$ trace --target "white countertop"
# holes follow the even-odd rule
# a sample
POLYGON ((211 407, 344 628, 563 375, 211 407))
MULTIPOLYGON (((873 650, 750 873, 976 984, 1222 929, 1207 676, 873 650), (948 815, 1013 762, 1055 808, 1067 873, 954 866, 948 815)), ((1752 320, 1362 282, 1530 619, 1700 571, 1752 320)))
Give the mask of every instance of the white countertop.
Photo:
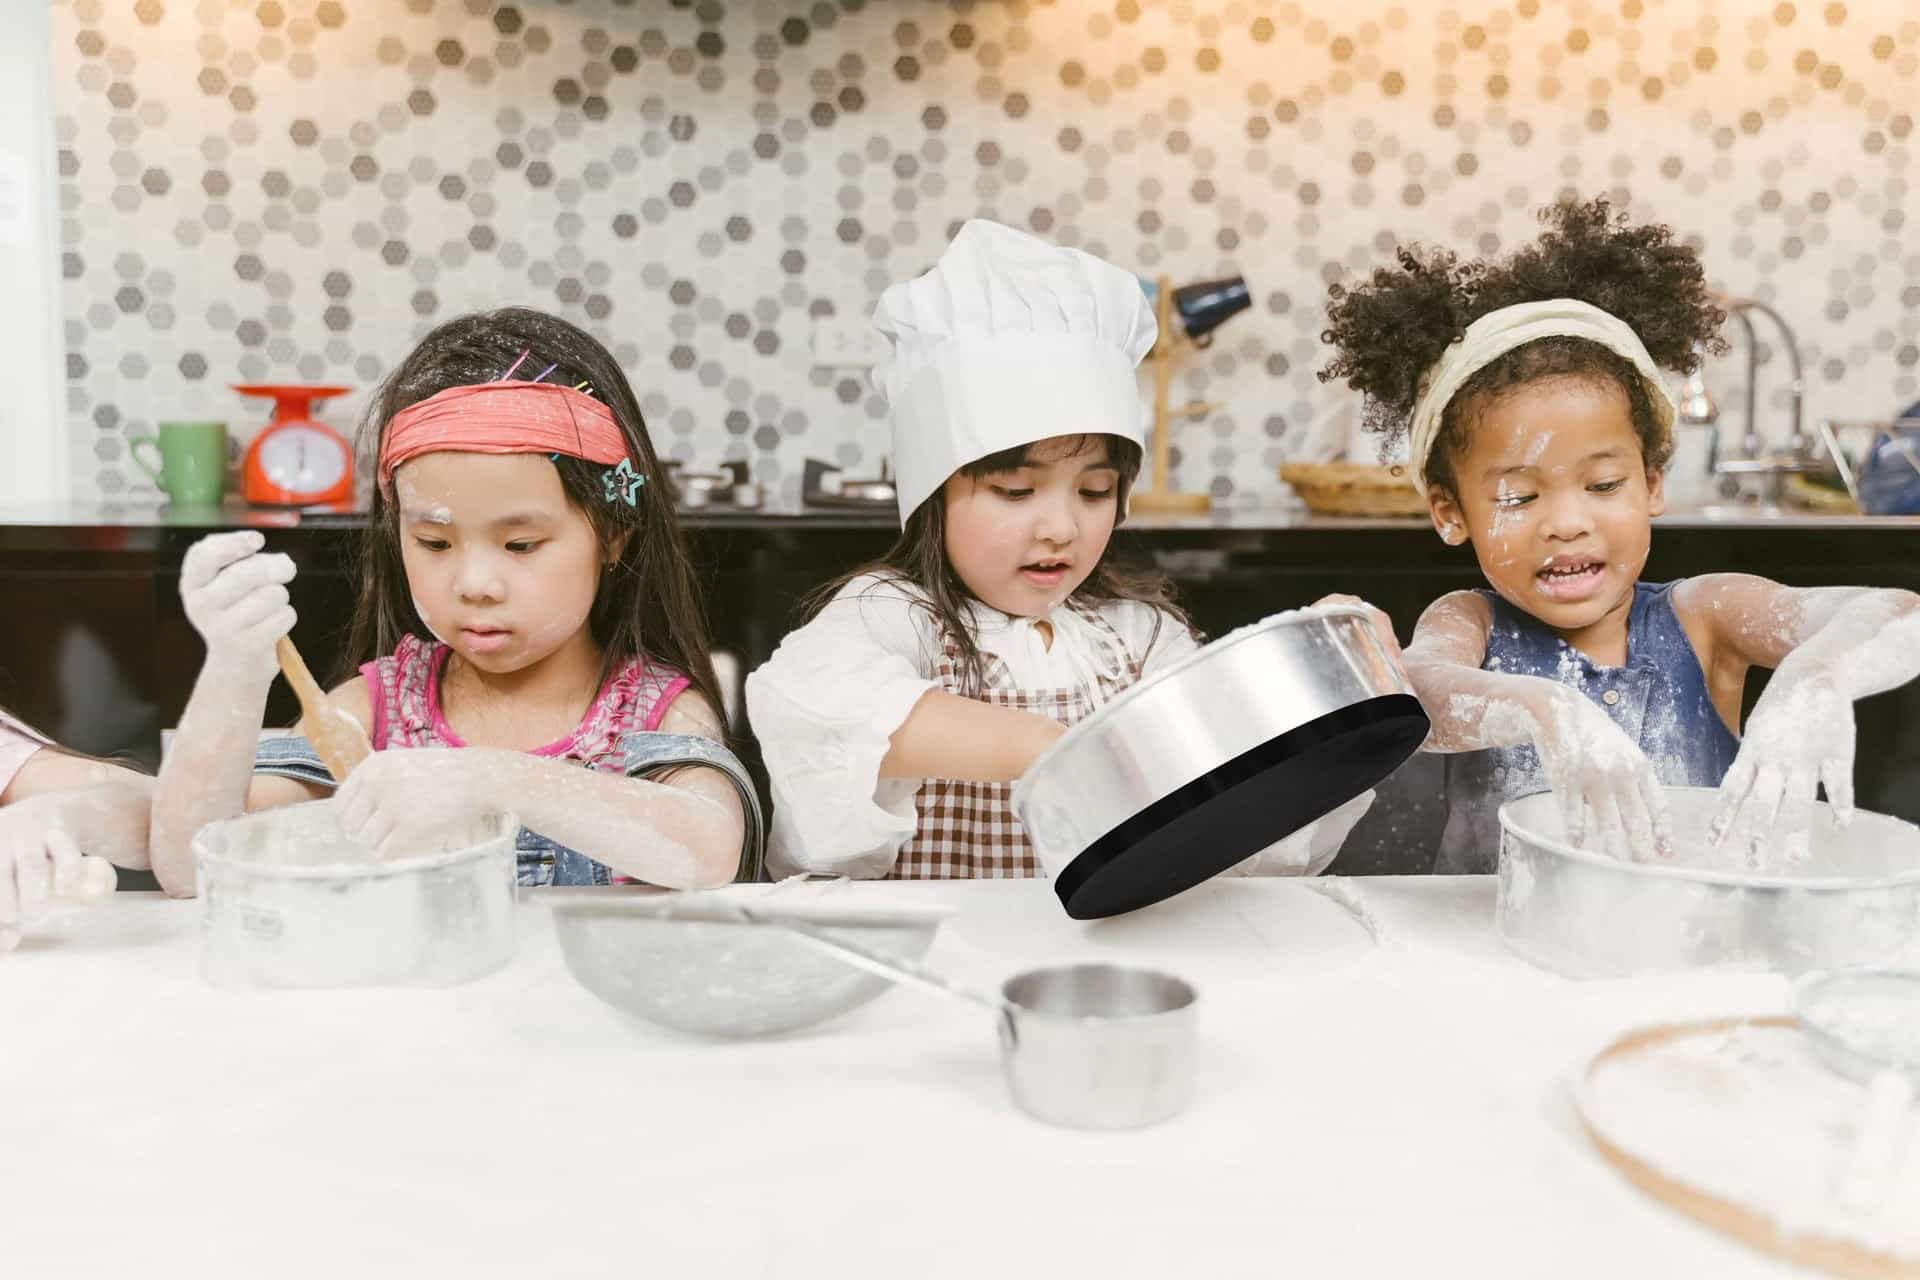
POLYGON ((1425 1276, 1779 1276, 1799 1273, 1745 1252, 1644 1198, 1597 1158, 1574 1125, 1565 1080, 1587 1055, 1631 1025, 1784 1007, 1785 982, 1759 973, 1578 984, 1527 968, 1492 933, 1493 880, 1479 878, 1218 880, 1162 906, 1091 926, 1066 919, 1043 881, 810 885, 865 901, 951 904, 928 963, 981 984, 1042 962, 1093 957, 1147 964, 1187 976, 1202 991, 1200 1069, 1194 1107, 1170 1124, 1134 1133, 1090 1134, 1048 1128, 1016 1112, 1005 1092, 986 1015, 918 991, 896 990, 840 1019, 786 1038, 724 1043, 688 1039, 621 1017, 567 976, 540 891, 523 894, 521 951, 506 970, 459 989, 235 994, 198 977, 198 906, 130 893, 41 931, 0 962, 0 1272, 15 1276, 863 1276, 911 1277, 1425 1276))

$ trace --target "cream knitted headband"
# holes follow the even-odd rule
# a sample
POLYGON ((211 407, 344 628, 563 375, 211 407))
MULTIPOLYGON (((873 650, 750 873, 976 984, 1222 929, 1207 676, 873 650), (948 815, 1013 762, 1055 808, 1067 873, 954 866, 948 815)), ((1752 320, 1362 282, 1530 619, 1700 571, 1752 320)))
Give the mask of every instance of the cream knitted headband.
POLYGON ((1426 374, 1409 425, 1409 475, 1419 492, 1425 494, 1425 467, 1439 435, 1447 406, 1472 376, 1508 352, 1540 339, 1565 336, 1591 341, 1630 361, 1641 375, 1663 431, 1672 429, 1677 407, 1645 345, 1625 322, 1605 311, 1578 300, 1561 298, 1513 305, 1489 313, 1475 320, 1426 374))

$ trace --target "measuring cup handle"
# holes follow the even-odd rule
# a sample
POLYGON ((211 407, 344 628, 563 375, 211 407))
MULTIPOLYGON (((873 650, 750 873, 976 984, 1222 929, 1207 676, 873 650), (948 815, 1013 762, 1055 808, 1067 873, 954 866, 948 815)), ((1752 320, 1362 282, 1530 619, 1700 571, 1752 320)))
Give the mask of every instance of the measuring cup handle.
POLYGON ((162 476, 163 462, 156 436, 135 436, 128 439, 129 455, 136 466, 146 473, 156 486, 162 486, 162 476), (153 459, 151 463, 141 454, 142 445, 153 451, 153 459))
POLYGON ((732 909, 754 923, 775 925, 791 932, 849 964, 893 981, 915 985, 935 993, 985 1006, 997 1014, 1005 1015, 1006 1007, 1002 1000, 956 984, 913 961, 879 955, 808 924, 790 919, 777 919, 760 916, 734 903, 732 909))

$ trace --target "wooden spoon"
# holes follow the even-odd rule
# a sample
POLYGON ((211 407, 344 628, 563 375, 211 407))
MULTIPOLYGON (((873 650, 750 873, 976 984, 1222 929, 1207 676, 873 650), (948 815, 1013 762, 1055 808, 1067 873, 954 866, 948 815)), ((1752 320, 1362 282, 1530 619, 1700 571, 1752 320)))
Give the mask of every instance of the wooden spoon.
POLYGON ((299 700, 302 710, 300 729, 337 782, 345 782, 352 770, 371 753, 372 749, 364 730, 351 715, 332 705, 313 677, 289 636, 281 636, 276 645, 280 668, 299 700))

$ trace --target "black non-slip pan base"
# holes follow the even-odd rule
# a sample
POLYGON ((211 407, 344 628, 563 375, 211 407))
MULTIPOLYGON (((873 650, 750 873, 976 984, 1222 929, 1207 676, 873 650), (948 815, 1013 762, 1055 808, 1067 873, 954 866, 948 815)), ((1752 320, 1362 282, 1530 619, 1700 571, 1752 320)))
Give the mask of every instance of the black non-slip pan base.
POLYGON ((1386 778, 1417 750, 1431 726, 1416 697, 1395 693, 1337 710, 1271 739, 1155 801, 1088 847, 1055 878, 1055 890, 1071 918, 1092 919, 1124 913, 1161 901, 1222 872, 1339 807, 1386 778))

